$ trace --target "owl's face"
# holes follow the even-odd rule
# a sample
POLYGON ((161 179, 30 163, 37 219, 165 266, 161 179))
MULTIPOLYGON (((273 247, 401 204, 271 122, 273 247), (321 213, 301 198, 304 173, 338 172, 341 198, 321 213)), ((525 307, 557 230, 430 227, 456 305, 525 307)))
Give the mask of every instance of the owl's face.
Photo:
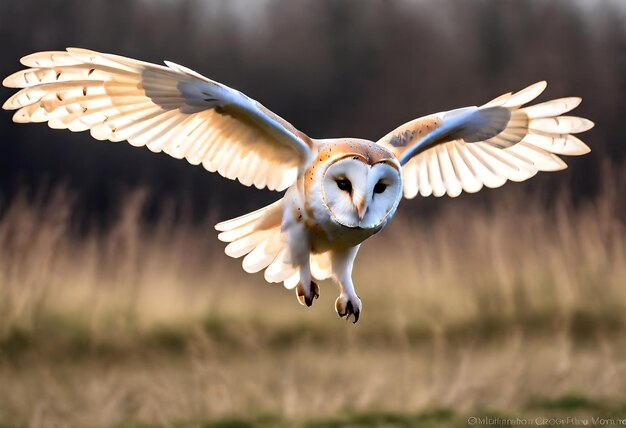
POLYGON ((323 176, 322 189, 324 203, 333 219, 340 224, 346 227, 368 229, 380 226, 390 214, 394 212, 401 198, 402 191, 400 170, 395 166, 387 162, 380 162, 370 165, 365 159, 358 155, 351 155, 338 160, 330 165, 323 176))

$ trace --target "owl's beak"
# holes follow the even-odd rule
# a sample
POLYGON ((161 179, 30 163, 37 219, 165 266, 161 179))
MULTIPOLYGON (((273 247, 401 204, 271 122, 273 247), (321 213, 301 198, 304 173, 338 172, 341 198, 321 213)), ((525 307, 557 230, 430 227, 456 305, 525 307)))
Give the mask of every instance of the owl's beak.
POLYGON ((366 202, 367 204, 366 198, 362 197, 364 198, 359 198, 359 199, 356 204, 357 211, 359 219, 359 221, 362 221, 366 211, 366 202))

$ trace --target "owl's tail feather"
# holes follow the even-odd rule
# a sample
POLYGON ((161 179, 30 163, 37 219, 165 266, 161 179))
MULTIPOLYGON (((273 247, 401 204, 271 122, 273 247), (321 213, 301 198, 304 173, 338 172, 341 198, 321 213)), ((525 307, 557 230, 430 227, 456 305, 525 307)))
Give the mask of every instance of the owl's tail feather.
POLYGON ((225 253, 234 258, 245 256, 242 263, 243 268, 246 272, 255 273, 265 269, 264 278, 269 282, 284 282, 285 288, 292 288, 296 286, 299 280, 298 267, 292 264, 289 250, 286 240, 286 233, 281 230, 283 207, 283 199, 251 213, 218 224, 214 227, 221 233, 217 236, 221 241, 230 243, 225 247, 225 253))
MULTIPOLYGON (((292 264, 291 256, 286 237, 286 232, 281 230, 283 210, 283 199, 258 210, 236 218, 219 223, 215 227, 219 232, 218 239, 229 243, 225 249, 225 253, 234 258, 245 256, 242 263, 243 268, 246 272, 255 273, 265 269, 264 276, 265 280, 271 283, 284 282, 285 288, 292 289, 299 283, 299 273, 298 266, 292 264)), ((311 272, 313 277, 318 280, 323 280, 331 277, 331 267, 329 253, 311 254, 311 272)))

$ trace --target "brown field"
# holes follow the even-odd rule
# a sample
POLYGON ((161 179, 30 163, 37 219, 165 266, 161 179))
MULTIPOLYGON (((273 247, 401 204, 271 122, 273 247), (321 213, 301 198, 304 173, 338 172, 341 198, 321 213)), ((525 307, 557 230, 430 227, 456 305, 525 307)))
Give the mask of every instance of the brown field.
POLYGON ((486 204, 462 198, 450 209, 425 219, 403 209, 390 228, 364 245, 355 266, 355 283, 365 308, 358 325, 343 323, 334 312, 335 285, 324 282, 320 299, 309 309, 299 306, 292 291, 264 283, 261 275, 245 275, 237 261, 226 258, 212 228, 215 218, 199 224, 164 213, 155 224, 142 221, 143 191, 128 194, 121 215, 109 231, 76 232, 72 198, 62 190, 43 198, 17 197, 0 217, 0 426, 206 426, 237 427, 260 426, 361 427, 464 426, 467 416, 574 416, 626 417, 626 199, 626 176, 622 173, 607 174, 597 198, 574 205, 566 194, 546 203, 539 195, 515 188, 486 204))

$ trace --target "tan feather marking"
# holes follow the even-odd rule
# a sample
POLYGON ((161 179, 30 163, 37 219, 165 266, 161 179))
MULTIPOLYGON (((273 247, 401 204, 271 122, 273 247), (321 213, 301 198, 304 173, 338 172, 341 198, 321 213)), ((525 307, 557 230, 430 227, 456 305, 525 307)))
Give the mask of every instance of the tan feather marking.
POLYGON ((414 127, 415 121, 407 123, 408 126, 403 126, 394 134, 388 137, 388 143, 395 148, 398 155, 407 147, 415 144, 431 131, 441 126, 441 118, 435 116, 420 119, 419 127, 414 127))
POLYGON ((401 169, 395 157, 390 151, 379 145, 364 140, 360 140, 345 138, 328 143, 321 146, 316 158, 304 174, 304 186, 305 194, 309 194, 316 181, 315 177, 320 168, 326 169, 327 166, 321 166, 336 162, 343 158, 355 156, 367 165, 373 165, 379 163, 385 163, 399 170, 401 169))

